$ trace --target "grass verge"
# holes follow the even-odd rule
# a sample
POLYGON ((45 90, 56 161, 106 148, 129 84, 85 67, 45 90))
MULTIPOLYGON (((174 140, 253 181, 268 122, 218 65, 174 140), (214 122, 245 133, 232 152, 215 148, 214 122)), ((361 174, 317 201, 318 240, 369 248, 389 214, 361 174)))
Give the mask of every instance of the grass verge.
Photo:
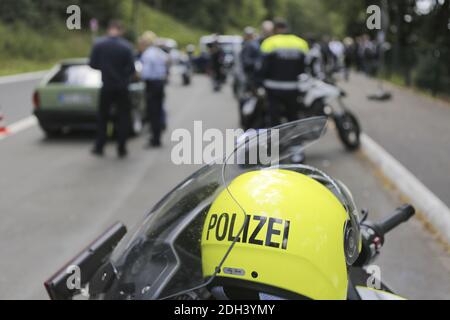
MULTIPOLYGON (((63 59, 88 56, 91 48, 92 40, 91 34, 86 28, 79 31, 66 29, 65 21, 50 20, 45 29, 35 30, 29 27, 23 22, 18 22, 12 25, 5 25, 0 22, 0 76, 48 69, 54 64, 63 59)), ((176 40, 181 48, 190 43, 197 44, 200 37, 208 32, 185 24, 168 15, 141 4, 139 9, 137 29, 138 33, 148 30, 154 31, 158 36, 172 38, 176 40)), ((131 21, 131 0, 125 0, 122 4, 124 21, 131 21)))

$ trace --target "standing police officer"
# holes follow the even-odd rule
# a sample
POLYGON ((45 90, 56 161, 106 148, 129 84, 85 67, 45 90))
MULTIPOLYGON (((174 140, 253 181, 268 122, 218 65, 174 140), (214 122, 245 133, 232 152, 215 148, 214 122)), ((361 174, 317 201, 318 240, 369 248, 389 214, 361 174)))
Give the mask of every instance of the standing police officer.
POLYGON ((221 90, 222 86, 226 79, 225 68, 224 64, 225 62, 225 54, 219 43, 218 39, 215 39, 212 43, 208 44, 210 57, 210 64, 209 68, 213 81, 213 88, 216 93, 221 90))
POLYGON ((163 108, 165 95, 165 87, 168 75, 168 68, 170 63, 170 59, 169 55, 156 45, 157 36, 153 32, 147 31, 141 36, 141 41, 145 44, 146 48, 141 57, 142 67, 141 77, 146 83, 147 105, 147 113, 150 123, 152 136, 149 143, 149 147, 161 147, 161 133, 164 126, 165 116, 163 112, 163 108))
POLYGON ((128 87, 132 78, 135 74, 134 55, 131 44, 122 38, 124 30, 122 23, 118 21, 111 21, 108 27, 107 36, 98 40, 93 47, 90 59, 90 66, 94 69, 100 70, 102 74, 103 86, 100 93, 100 99, 97 120, 97 136, 95 145, 92 152, 96 155, 102 156, 107 137, 107 123, 109 118, 112 105, 114 104, 116 109, 116 122, 117 140, 118 144, 117 149, 119 157, 123 158, 127 155, 126 142, 129 134, 130 118, 130 105, 128 87))
POLYGON ((274 23, 274 34, 262 42, 261 46, 261 50, 263 57, 260 72, 264 87, 267 93, 269 108, 270 126, 280 125, 283 112, 289 121, 297 120, 298 77, 301 74, 305 72, 305 56, 309 49, 307 42, 301 38, 289 33, 287 22, 282 19, 276 19, 274 23))
POLYGON ((242 63, 242 68, 246 78, 247 89, 254 92, 255 84, 256 74, 255 74, 258 61, 260 57, 260 45, 256 39, 256 32, 254 28, 250 27, 246 27, 244 30, 244 40, 241 51, 240 56, 242 63))

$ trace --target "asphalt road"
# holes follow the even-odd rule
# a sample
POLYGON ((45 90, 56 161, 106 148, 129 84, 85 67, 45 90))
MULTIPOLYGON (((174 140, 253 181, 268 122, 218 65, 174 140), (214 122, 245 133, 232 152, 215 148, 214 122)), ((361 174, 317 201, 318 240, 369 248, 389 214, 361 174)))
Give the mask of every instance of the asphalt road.
MULTIPOLYGON (((193 121, 202 119, 204 128, 233 129, 237 124, 237 108, 229 87, 221 93, 213 93, 209 81, 202 77, 196 77, 192 87, 182 87, 175 78, 169 87, 167 104, 169 124, 168 132, 164 138, 164 147, 160 150, 144 150, 146 137, 135 138, 129 145, 130 157, 125 160, 117 160, 114 145, 109 146, 104 159, 93 158, 89 153, 92 137, 73 135, 54 140, 47 140, 37 126, 0 141, 0 299, 46 299, 42 282, 112 223, 118 220, 124 221, 130 227, 138 223, 155 203, 183 179, 196 170, 198 166, 175 166, 170 159, 171 149, 170 132, 178 127, 193 131, 193 121)), ((413 220, 389 234, 382 257, 375 263, 381 267, 382 279, 407 298, 450 299, 450 258, 427 232, 418 220, 413 220)), ((387 214, 401 203, 400 199, 377 178, 372 167, 360 155, 346 153, 331 129, 321 143, 315 145, 308 153, 308 163, 318 166, 347 183, 360 207, 370 209, 370 218, 377 219, 387 214)), ((32 83, 18 83, 11 86, 5 85, 0 86, 0 103, 7 104, 7 112, 17 119, 29 115, 32 83)))
POLYGON ((377 91, 377 82, 360 74, 353 74, 350 83, 341 82, 342 87, 351 92, 347 99, 350 107, 357 112, 365 132, 381 145, 420 180, 450 208, 450 126, 449 122, 450 116, 450 104, 386 83, 385 88, 392 93, 393 99, 385 102, 369 101, 366 96, 377 91))
POLYGON ((4 114, 6 125, 9 125, 31 115, 33 109, 32 100, 32 94, 36 86, 40 80, 39 78, 35 78, 23 81, 0 84, 0 107, 4 114))

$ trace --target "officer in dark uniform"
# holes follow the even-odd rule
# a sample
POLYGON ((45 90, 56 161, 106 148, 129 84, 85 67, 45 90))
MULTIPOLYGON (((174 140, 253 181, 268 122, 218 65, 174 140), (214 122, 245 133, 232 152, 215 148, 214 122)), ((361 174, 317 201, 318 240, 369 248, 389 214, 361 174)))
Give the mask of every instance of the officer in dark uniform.
POLYGON ((289 33, 288 23, 282 19, 276 19, 274 22, 274 34, 261 43, 262 63, 259 74, 267 93, 269 109, 270 126, 280 125, 283 114, 290 121, 297 120, 298 77, 301 74, 305 72, 305 61, 306 53, 310 50, 307 42, 301 38, 289 33))
POLYGON ((111 21, 108 27, 107 36, 100 39, 95 43, 91 53, 90 62, 90 66, 94 69, 100 70, 102 74, 103 86, 100 93, 100 98, 97 119, 97 136, 95 145, 92 152, 96 155, 102 156, 107 137, 107 124, 111 111, 112 106, 114 104, 117 118, 116 123, 117 140, 118 144, 117 149, 119 157, 123 158, 127 155, 126 142, 129 134, 130 118, 130 103, 128 87, 135 73, 135 62, 133 49, 130 43, 122 38, 124 30, 122 23, 119 21, 111 21))
POLYGON ((240 58, 242 63, 242 68, 246 78, 247 89, 254 92, 255 82, 255 73, 257 66, 258 60, 260 57, 260 45, 255 38, 256 32, 254 28, 250 27, 246 27, 244 30, 244 41, 242 45, 242 49, 240 54, 240 58))
POLYGON ((210 71, 213 81, 213 87, 216 92, 221 90, 222 86, 226 79, 226 75, 224 70, 225 66, 224 67, 225 54, 217 39, 208 45, 209 49, 210 57, 210 71))
POLYGON ((141 77, 146 83, 147 109, 151 130, 151 138, 148 147, 153 148, 161 147, 161 134, 165 126, 166 117, 164 112, 165 90, 169 72, 170 58, 169 54, 167 53, 157 45, 157 36, 151 31, 147 31, 140 37, 147 48, 143 53, 141 57, 142 67, 141 77))

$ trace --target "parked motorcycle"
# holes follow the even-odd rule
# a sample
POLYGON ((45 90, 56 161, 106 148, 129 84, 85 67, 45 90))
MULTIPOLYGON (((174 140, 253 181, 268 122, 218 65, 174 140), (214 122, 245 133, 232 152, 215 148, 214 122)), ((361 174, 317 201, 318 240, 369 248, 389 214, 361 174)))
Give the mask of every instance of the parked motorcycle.
MULTIPOLYGON (((298 87, 299 92, 298 105, 299 118, 303 118, 317 116, 325 116, 333 119, 340 139, 346 148, 351 151, 357 150, 360 145, 360 139, 361 129, 358 121, 356 117, 345 105, 342 100, 346 93, 335 85, 315 78, 303 73, 299 78, 298 87)), ((240 114, 242 127, 246 130, 250 128, 261 128, 268 127, 268 111, 267 100, 263 89, 260 89, 256 92, 247 92, 243 94, 240 100, 240 114)))
MULTIPOLYGON (((217 261, 212 261, 217 267, 213 276, 204 276, 203 271, 202 256, 205 221, 211 204, 224 189, 231 193, 228 187, 236 178, 246 173, 258 170, 267 170, 273 168, 295 171, 309 176, 333 191, 337 197, 343 194, 353 202, 350 192, 342 183, 331 178, 319 169, 303 165, 291 165, 288 160, 292 154, 292 146, 298 146, 300 140, 304 149, 315 142, 325 133, 327 117, 316 117, 286 124, 274 129, 266 130, 238 144, 233 152, 225 158, 204 167, 183 182, 161 200, 130 235, 124 238, 127 229, 119 222, 108 230, 45 283, 46 288, 51 299, 74 299, 81 295, 90 299, 137 299, 214 300, 210 285, 216 277, 220 277, 220 270, 233 271, 233 265, 228 265, 227 258, 233 250, 244 228, 238 226, 229 233, 228 241, 229 245, 228 249, 216 257, 217 261), (255 162, 251 161, 254 152, 260 155, 275 147, 279 152, 266 152, 264 159, 260 158, 255 162), (279 137, 270 141, 266 137, 279 137), (75 269, 80 277, 76 279, 75 269)), ((367 212, 360 218, 355 207, 352 216, 359 226, 362 241, 362 245, 358 260, 349 268, 348 299, 398 299, 385 284, 381 283, 378 291, 368 288, 367 284, 372 276, 365 268, 380 254, 385 234, 414 215, 414 209, 409 205, 400 208, 390 217, 380 223, 367 222, 367 212)), ((245 209, 235 213, 244 221, 245 209)))
POLYGON ((182 83, 185 87, 190 85, 192 81, 193 71, 193 67, 191 62, 188 56, 186 55, 185 55, 180 59, 179 66, 182 79, 182 83))
POLYGON ((312 77, 306 74, 302 74, 299 78, 299 91, 301 95, 301 104, 308 116, 318 116, 323 115, 332 118, 335 123, 339 137, 347 149, 351 151, 358 149, 360 145, 360 135, 361 131, 359 123, 356 117, 345 105, 341 98, 346 96, 345 92, 335 85, 312 77))

